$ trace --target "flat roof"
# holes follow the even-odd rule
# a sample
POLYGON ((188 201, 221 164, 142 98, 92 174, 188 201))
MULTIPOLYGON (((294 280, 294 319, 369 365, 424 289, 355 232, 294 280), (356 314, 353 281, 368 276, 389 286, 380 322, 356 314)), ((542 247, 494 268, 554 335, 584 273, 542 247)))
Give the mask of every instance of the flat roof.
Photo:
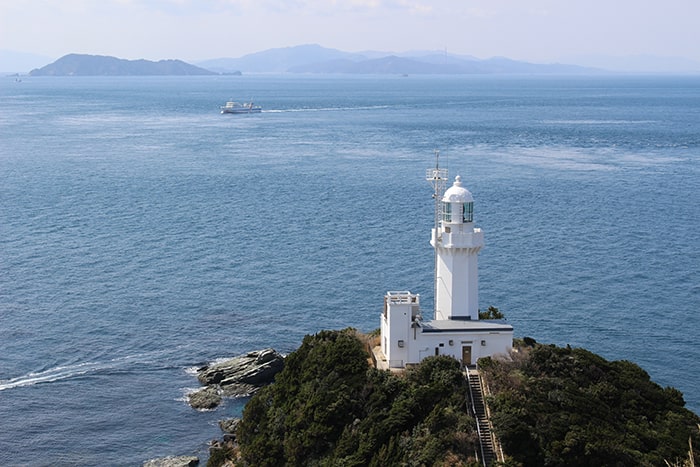
POLYGON ((420 323, 424 333, 453 332, 513 332, 513 327, 504 320, 433 320, 420 323))

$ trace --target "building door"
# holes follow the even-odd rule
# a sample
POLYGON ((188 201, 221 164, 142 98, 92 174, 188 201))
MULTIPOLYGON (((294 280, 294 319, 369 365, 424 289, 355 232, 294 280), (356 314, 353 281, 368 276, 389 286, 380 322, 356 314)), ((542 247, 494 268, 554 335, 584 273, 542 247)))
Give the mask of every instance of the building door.
POLYGON ((462 365, 471 365, 472 363, 472 347, 470 346, 463 346, 462 349, 462 365))

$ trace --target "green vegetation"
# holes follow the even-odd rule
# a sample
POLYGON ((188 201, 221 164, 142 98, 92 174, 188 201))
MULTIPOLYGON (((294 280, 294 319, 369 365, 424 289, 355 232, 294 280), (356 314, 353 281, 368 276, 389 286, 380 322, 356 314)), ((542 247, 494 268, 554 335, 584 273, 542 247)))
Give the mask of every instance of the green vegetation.
POLYGON ((527 339, 528 346, 519 347, 512 361, 505 362, 482 358, 479 363, 492 393, 488 399, 495 431, 499 436, 505 452, 509 453, 515 462, 527 466, 636 466, 691 465, 689 459, 698 458, 698 451, 688 453, 689 437, 693 446, 700 446, 698 430, 699 417, 685 408, 682 394, 674 388, 663 388, 651 381, 648 374, 638 366, 628 361, 608 361, 584 349, 562 348, 538 344, 532 339, 527 339))
MULTIPOLYGON (((400 375, 373 368, 367 340, 379 338, 359 335, 353 328, 339 331, 325 331, 304 338, 301 347, 286 358, 284 370, 277 375, 275 383, 262 389, 247 404, 237 431, 237 445, 228 445, 209 459, 209 467, 232 462, 240 466, 477 466, 474 453, 479 450, 474 421, 466 412, 466 384, 458 362, 450 357, 431 357, 400 375)), ((507 455, 503 466, 655 466, 692 467, 699 453, 692 446, 700 446, 700 417, 686 409, 682 394, 674 388, 663 388, 651 381, 648 374, 635 364, 625 361, 610 362, 586 350, 543 345, 530 338, 517 340, 511 360, 480 359, 479 365, 492 394, 487 397, 495 430, 507 455)))
POLYGON ((237 464, 260 467, 287 465, 348 466, 440 465, 462 466, 477 465, 474 461, 477 439, 473 429, 474 421, 466 412, 466 385, 457 360, 446 357, 432 357, 400 376, 374 369, 369 363, 368 345, 351 328, 341 331, 323 331, 313 336, 306 336, 300 348, 287 357, 284 370, 278 374, 274 384, 264 388, 247 403, 237 432, 240 454, 237 464))
POLYGON ((486 312, 479 311, 478 314, 480 320, 499 319, 504 319, 504 315, 498 308, 493 306, 489 306, 486 312))

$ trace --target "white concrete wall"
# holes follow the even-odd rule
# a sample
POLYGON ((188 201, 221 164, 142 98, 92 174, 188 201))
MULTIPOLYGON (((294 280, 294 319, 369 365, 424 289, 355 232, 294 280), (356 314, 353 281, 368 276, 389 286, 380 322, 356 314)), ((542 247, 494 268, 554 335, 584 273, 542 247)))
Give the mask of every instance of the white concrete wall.
POLYGON ((512 347, 513 331, 504 331, 497 333, 487 332, 455 332, 425 333, 419 332, 416 339, 411 338, 407 363, 418 363, 427 356, 434 356, 436 347, 438 350, 438 354, 451 356, 461 362, 462 354, 463 346, 471 346, 471 361, 467 364, 475 364, 479 358, 501 354, 508 354, 512 347))
POLYGON ((408 292, 389 292, 385 297, 385 312, 382 318, 381 337, 380 335, 382 350, 390 367, 404 367, 409 357, 410 340, 414 333, 412 326, 413 318, 419 311, 419 296, 408 292))
MULTIPOLYGON (((474 320, 478 319, 478 254, 484 243, 483 231, 477 228, 473 228, 473 223, 463 224, 452 224, 444 223, 440 228, 440 240, 437 245, 437 275, 436 320, 469 317, 474 320)), ((434 231, 431 243, 435 246, 434 231)))

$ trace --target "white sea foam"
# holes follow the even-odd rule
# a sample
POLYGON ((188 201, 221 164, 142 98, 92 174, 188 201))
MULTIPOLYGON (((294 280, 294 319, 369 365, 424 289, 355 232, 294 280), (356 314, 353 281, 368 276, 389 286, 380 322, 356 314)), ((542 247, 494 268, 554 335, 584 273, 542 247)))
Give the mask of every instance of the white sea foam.
POLYGON ((301 108, 279 109, 268 109, 261 111, 264 113, 280 113, 303 112, 330 112, 347 111, 370 110, 376 110, 389 108, 391 106, 385 105, 378 105, 376 106, 369 106, 347 107, 330 107, 308 108, 301 108))
POLYGON ((201 366, 190 366, 185 368, 185 372, 189 375, 191 375, 196 376, 198 372, 199 368, 201 368, 201 366))
POLYGON ((68 379, 88 373, 107 368, 111 365, 108 364, 95 362, 87 362, 79 364, 55 367, 50 369, 38 372, 31 372, 18 377, 0 381, 0 391, 19 387, 30 386, 41 383, 51 382, 68 379))
POLYGON ((651 124, 656 122, 649 120, 623 120, 601 119, 564 119, 560 120, 543 120, 542 122, 546 124, 578 125, 619 125, 642 124, 651 124))
POLYGON ((42 383, 47 383, 65 380, 101 371, 119 368, 132 364, 144 365, 156 363, 162 366, 162 358, 167 350, 155 350, 157 351, 144 352, 136 354, 113 358, 103 362, 84 362, 67 365, 61 365, 45 370, 27 373, 17 377, 4 380, 0 380, 0 391, 8 389, 30 386, 42 383))

